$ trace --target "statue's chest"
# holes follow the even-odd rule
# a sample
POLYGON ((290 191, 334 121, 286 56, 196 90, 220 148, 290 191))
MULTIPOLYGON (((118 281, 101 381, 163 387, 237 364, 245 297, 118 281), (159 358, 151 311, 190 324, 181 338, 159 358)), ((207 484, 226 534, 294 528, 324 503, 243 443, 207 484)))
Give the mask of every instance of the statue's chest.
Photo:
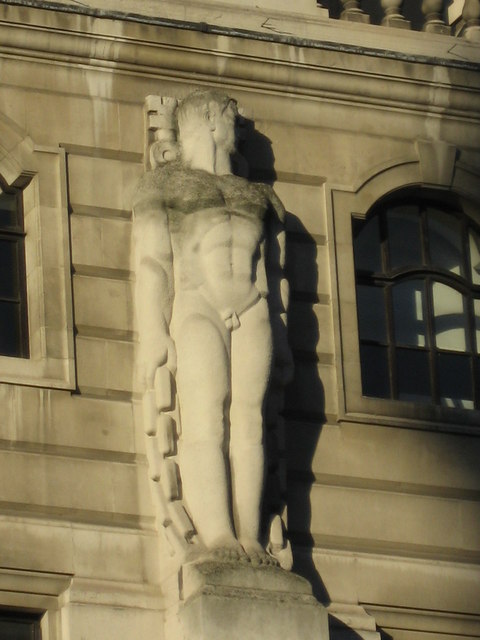
POLYGON ((201 171, 182 170, 165 177, 162 191, 165 204, 172 220, 187 215, 193 214, 210 209, 224 209, 227 216, 237 211, 243 215, 263 219, 268 206, 268 201, 262 186, 232 175, 224 176, 217 176, 201 171))

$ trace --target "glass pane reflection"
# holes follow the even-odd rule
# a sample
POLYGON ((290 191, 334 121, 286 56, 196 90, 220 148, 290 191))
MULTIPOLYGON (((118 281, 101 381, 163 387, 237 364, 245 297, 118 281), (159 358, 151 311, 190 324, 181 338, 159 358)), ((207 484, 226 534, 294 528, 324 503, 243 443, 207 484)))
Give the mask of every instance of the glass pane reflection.
POLYGON ((464 296, 459 292, 451 287, 435 281, 432 287, 433 295, 434 317, 435 332, 436 344, 438 348, 456 351, 465 351, 467 347, 466 330, 466 324, 467 320, 465 306, 464 296))
POLYGON ((360 285, 357 288, 357 304, 358 312, 359 334, 361 340, 372 340, 378 342, 386 342, 386 327, 384 297, 384 289, 380 287, 372 287, 360 285))
POLYGON ((430 258, 432 265, 446 270, 458 275, 463 275, 464 271, 463 266, 461 228, 459 219, 452 215, 439 210, 429 209, 428 214, 429 246, 430 258))
POLYGON ((392 288, 392 295, 394 319, 395 339, 396 344, 416 346, 426 346, 426 331, 425 282, 418 280, 410 280, 400 283, 392 288))
POLYGON ((361 230, 354 240, 354 250, 356 269, 362 271, 382 273, 381 250, 381 246, 378 216, 374 216, 365 223, 362 223, 361 230))
POLYGON ((469 237, 470 256, 471 270, 471 275, 473 284, 480 284, 480 234, 476 233, 474 230, 470 230, 469 237))
POLYGON ((472 382, 471 365, 470 357, 457 354, 437 354, 437 368, 438 384, 441 404, 448 407, 474 409, 472 382))
POLYGON ((388 358, 387 348, 373 345, 360 345, 361 369, 363 395, 368 396, 382 398, 390 398, 390 392, 388 358))
POLYGON ((420 237, 420 221, 419 210, 417 206, 409 205, 394 208, 387 211, 387 222, 389 246, 390 268, 393 269, 408 265, 418 265, 422 264, 422 255, 420 237))

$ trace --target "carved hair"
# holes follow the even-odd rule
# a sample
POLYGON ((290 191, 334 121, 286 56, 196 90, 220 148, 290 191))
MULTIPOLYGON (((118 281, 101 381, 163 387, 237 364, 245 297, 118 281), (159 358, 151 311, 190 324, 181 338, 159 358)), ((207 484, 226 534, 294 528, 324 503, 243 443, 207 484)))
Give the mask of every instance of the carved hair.
POLYGON ((215 105, 222 114, 229 104, 237 105, 236 101, 221 91, 213 89, 201 89, 195 91, 190 94, 179 103, 176 111, 177 131, 187 128, 197 127, 200 120, 204 120, 209 111, 210 105, 215 105))

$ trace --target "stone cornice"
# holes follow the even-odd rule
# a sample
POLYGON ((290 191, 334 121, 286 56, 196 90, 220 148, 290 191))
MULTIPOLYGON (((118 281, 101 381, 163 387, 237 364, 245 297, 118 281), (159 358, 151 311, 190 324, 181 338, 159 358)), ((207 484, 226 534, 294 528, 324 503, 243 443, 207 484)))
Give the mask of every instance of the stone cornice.
POLYGON ((233 36, 257 40, 354 53, 377 57, 463 68, 480 68, 480 46, 454 37, 338 20, 328 18, 328 10, 314 6, 313 0, 309 0, 309 10, 305 10, 306 0, 296 8, 285 11, 285 4, 264 0, 269 4, 283 8, 266 8, 258 5, 238 8, 234 0, 163 0, 160 7, 155 0, 91 0, 85 3, 74 0, 0 0, 0 4, 30 7, 107 19, 118 20, 197 31, 218 35, 233 36))
POLYGON ((477 121, 480 113, 480 76, 471 68, 450 68, 431 64, 394 59, 377 58, 358 50, 356 56, 346 50, 266 42, 260 39, 220 35, 183 28, 141 24, 135 22, 106 19, 79 13, 60 13, 2 2, 0 6, 0 55, 80 65, 155 78, 169 77, 214 83, 217 77, 223 84, 271 92, 375 106, 424 112, 477 121))

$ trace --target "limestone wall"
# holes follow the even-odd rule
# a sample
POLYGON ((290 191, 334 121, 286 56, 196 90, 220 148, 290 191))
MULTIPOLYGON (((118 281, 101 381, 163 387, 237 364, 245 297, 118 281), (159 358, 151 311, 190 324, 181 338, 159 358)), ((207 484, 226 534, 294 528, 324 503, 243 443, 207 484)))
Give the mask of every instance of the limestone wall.
POLYGON ((364 638, 375 637, 375 622, 393 639, 474 638, 480 634, 480 519, 478 462, 480 441, 473 430, 374 416, 351 416, 346 405, 341 306, 353 293, 338 288, 338 273, 352 249, 336 244, 335 210, 340 192, 356 193, 372 176, 385 175, 385 193, 390 188, 388 168, 403 165, 420 166, 416 140, 439 140, 456 146, 471 175, 479 171, 478 75, 468 65, 446 66, 348 53, 337 49, 300 47, 0 4, 3 43, 0 53, 0 113, 36 149, 63 149, 72 271, 66 275, 73 302, 75 381, 72 390, 52 389, 40 379, 32 385, 0 384, 2 409, 0 451, 1 503, 0 550, 0 605, 50 609, 45 638, 162 638, 161 611, 168 593, 161 593, 156 531, 142 439, 135 430, 133 377, 136 331, 132 301, 133 279, 130 252, 132 190, 143 170, 143 101, 149 93, 182 97, 199 85, 221 86, 236 98, 257 131, 244 150, 256 179, 271 179, 288 212, 288 267, 291 286, 290 331, 297 373, 286 397, 287 439, 284 450, 289 526, 295 557, 295 569, 311 579, 315 594, 329 604, 336 619, 331 638, 340 637, 345 625, 364 638))

